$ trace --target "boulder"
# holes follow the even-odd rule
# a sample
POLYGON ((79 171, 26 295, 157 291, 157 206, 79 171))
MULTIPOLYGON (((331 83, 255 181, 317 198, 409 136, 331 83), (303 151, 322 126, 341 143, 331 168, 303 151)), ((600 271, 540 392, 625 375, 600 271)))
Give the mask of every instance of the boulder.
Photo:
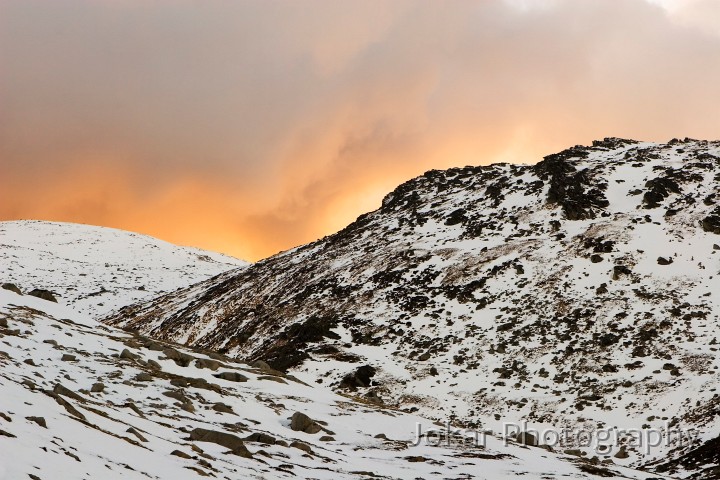
POLYGON ((294 448, 299 449, 309 454, 313 454, 312 448, 308 445, 302 442, 297 441, 293 441, 290 445, 291 448, 294 448))
POLYGON ((300 412, 295 412, 291 418, 291 423, 290 428, 294 431, 299 431, 311 434, 319 433, 323 429, 317 422, 306 415, 300 412))
POLYGON ((243 440, 248 441, 272 445, 276 444, 277 442, 276 438, 271 435, 265 433, 259 432, 255 432, 250 435, 243 440))
POLYGON ((42 289, 34 289, 27 294, 41 299, 57 303, 57 300, 52 292, 48 290, 42 289))
POLYGON ((137 360, 141 358, 140 355, 135 354, 131 352, 131 351, 127 349, 123 349, 120 355, 119 354, 119 358, 124 359, 133 360, 137 360))
POLYGON ((195 362, 195 368, 202 369, 207 368, 213 371, 217 370, 222 364, 216 360, 198 358, 195 362))
POLYGON ((515 440, 519 443, 523 445, 534 446, 538 446, 538 441, 536 435, 528 432, 520 432, 515 435, 515 440))
POLYGON ((47 428, 47 424, 45 418, 41 417, 33 416, 27 416, 26 419, 35 423, 44 428, 47 428))
POLYGON ((190 440, 217 444, 229 449, 234 454, 247 458, 252 458, 252 456, 245 446, 243 440, 235 435, 224 432, 217 431, 200 428, 195 428, 190 435, 190 440))
POLYGON ((228 405, 221 402, 218 402, 213 405, 212 409, 215 411, 222 413, 234 413, 232 407, 228 405))
POLYGON ((228 381, 237 382, 246 382, 249 378, 237 372, 231 372, 223 372, 212 375, 216 378, 223 379, 228 381))
POLYGON ((21 291, 15 284, 11 283, 2 283, 1 288, 17 293, 17 294, 22 295, 21 291))
POLYGON ((181 458, 188 459, 192 459, 192 456, 186 453, 179 450, 175 450, 171 452, 171 455, 177 456, 181 458))
POLYGON ((364 365, 359 367, 353 372, 346 374, 340 385, 342 387, 354 389, 359 387, 361 388, 370 386, 372 377, 376 374, 376 369, 369 365, 364 365))

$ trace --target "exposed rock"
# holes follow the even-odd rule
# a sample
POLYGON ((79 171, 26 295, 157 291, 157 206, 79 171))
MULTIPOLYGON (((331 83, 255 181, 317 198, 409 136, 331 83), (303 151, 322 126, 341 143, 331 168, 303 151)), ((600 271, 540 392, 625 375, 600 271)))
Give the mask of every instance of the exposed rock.
POLYGON ((314 434, 322 431, 322 426, 312 419, 305 414, 300 412, 295 412, 291 418, 291 424, 290 428, 294 431, 299 431, 311 434, 314 434))
POLYGON ((137 437, 139 441, 143 442, 147 442, 148 441, 139 431, 132 427, 130 427, 125 431, 129 433, 130 433, 136 437, 137 437))
POLYGON ((85 398, 64 386, 58 383, 53 387, 53 393, 82 402, 84 402, 85 398))
POLYGON ((27 294, 35 297, 45 300, 57 303, 57 300, 55 296, 52 291, 41 289, 34 289, 27 294))
POLYGON ((237 372, 226 371, 216 374, 212 375, 217 378, 233 382, 246 382, 249 378, 237 372))
POLYGON ((171 455, 177 456, 186 459, 190 459, 193 457, 192 456, 186 453, 179 450, 175 450, 171 452, 171 455))
POLYGON ((245 446, 241 438, 229 433, 204 429, 202 428, 195 428, 190 435, 190 440, 195 441, 214 443, 222 446, 232 451, 232 453, 246 458, 252 458, 252 456, 245 446))
POLYGON ((528 432, 521 432, 516 434, 514 438, 519 443, 524 445, 533 446, 538 446, 538 441, 537 436, 533 434, 528 432))
POLYGON ((245 441, 261 443, 271 445, 277 444, 277 439, 271 435, 265 433, 259 432, 255 432, 250 435, 244 439, 245 441))
POLYGON ((133 360, 137 360, 141 358, 141 356, 137 354, 132 353, 131 351, 127 349, 123 349, 119 357, 119 358, 124 359, 133 360))
POLYGON ((629 458, 629 454, 626 449, 627 448, 623 445, 622 445, 614 456, 615 458, 620 459, 625 459, 629 458))
POLYGON ((346 375, 339 386, 349 388, 366 387, 370 386, 372 377, 376 374, 376 369, 369 365, 364 365, 359 367, 353 372, 346 375))
POLYGON ((186 353, 181 352, 176 349, 172 348, 164 348, 162 351, 166 358, 174 361, 178 366, 185 367, 189 366, 192 361, 196 358, 186 353))
POLYGON ((7 290, 12 291, 20 295, 22 295, 21 291, 15 284, 11 283, 3 283, 0 287, 1 288, 7 290))
POLYGON ((93 384, 90 390, 93 393, 102 393, 105 389, 105 384, 100 382, 98 382, 93 384))
POLYGON ((221 363, 216 360, 199 358, 195 362, 196 368, 201 369, 206 368, 215 371, 221 366, 221 363))
POLYGON ((47 424, 45 418, 36 416, 28 416, 30 417, 26 417, 26 419, 35 423, 44 428, 47 428, 47 424))
POLYGON ((215 411, 222 413, 230 413, 230 414, 234 413, 232 407, 228 405, 221 402, 218 402, 213 405, 212 409, 215 411))
POLYGON ((295 448, 303 451, 309 454, 313 454, 312 448, 308 445, 305 443, 297 441, 293 441, 290 445, 291 448, 295 448))

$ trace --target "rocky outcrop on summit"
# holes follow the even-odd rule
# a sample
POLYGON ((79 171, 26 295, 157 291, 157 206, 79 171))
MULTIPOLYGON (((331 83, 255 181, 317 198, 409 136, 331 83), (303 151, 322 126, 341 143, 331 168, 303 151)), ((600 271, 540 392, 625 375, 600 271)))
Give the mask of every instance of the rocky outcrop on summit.
MULTIPOLYGON (((719 435, 720 424, 699 422, 692 412, 712 402, 719 383, 720 293, 720 143, 687 139, 662 144, 610 138, 586 147, 578 146, 550 156, 535 165, 502 164, 431 171, 402 185, 386 197, 378 210, 364 215, 336 234, 144 304, 123 308, 106 321, 162 339, 219 351, 246 360, 264 360, 273 368, 303 372, 324 383, 400 408, 464 424, 501 430, 501 421, 524 420, 536 425, 588 425, 624 428, 661 427, 666 421, 681 427, 700 427, 699 441, 719 435), (363 364, 374 369, 367 383, 346 381, 363 364)), ((645 454, 628 447, 619 462, 643 463, 645 454)), ((684 450, 673 444, 665 450, 679 456, 684 450)))

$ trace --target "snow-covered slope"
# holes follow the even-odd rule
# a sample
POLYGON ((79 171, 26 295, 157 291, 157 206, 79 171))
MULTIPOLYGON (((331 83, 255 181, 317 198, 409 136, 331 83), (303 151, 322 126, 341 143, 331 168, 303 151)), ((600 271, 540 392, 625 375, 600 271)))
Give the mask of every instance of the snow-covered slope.
POLYGON ((77 224, 39 221, 0 221, 0 283, 13 283, 26 292, 37 288, 52 291, 59 302, 71 306, 77 311, 97 317, 106 314, 114 309, 195 283, 234 268, 245 266, 246 262, 224 255, 193 248, 177 246, 145 235, 109 228, 77 224))
POLYGON ((639 479, 660 478, 647 473, 512 443, 508 444, 489 434, 484 447, 454 444, 414 443, 418 424, 424 432, 439 428, 420 417, 356 401, 304 383, 260 364, 254 367, 219 356, 189 350, 106 327, 63 306, 0 289, 0 480, 39 479, 77 480, 82 479, 195 479, 201 476, 240 479, 312 478, 317 479, 426 479, 471 478, 500 480, 521 475, 524 479, 617 477, 639 479))
POLYGON ((647 452, 627 446, 616 460, 624 463, 649 465, 682 455, 720 436, 719 351, 720 325, 720 142, 687 140, 658 144, 611 138, 555 154, 534 165, 501 164, 429 172, 396 188, 377 211, 364 215, 339 233, 254 264, 248 268, 123 310, 107 321, 160 338, 220 351, 237 358, 265 360, 275 367, 305 374, 319 382, 438 419, 452 418, 466 425, 499 429, 501 422, 526 420, 536 427, 659 429, 670 426, 697 430, 691 444, 670 443, 647 452))

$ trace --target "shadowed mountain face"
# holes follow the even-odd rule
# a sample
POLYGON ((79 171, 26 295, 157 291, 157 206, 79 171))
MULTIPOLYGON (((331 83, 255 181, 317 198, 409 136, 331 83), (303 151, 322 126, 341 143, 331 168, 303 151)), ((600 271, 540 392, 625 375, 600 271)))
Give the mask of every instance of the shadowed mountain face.
POLYGON ((693 445, 671 443, 649 454, 629 447, 617 462, 642 463, 664 455, 677 456, 720 433, 715 417, 702 414, 717 403, 720 279, 720 142, 687 140, 658 144, 610 138, 586 147, 576 147, 547 157, 533 166, 503 164, 429 172, 400 186, 385 198, 382 205, 336 234, 182 290, 117 311, 107 322, 159 338, 217 351, 242 359, 264 360, 277 369, 305 372, 336 388, 356 391, 369 399, 442 419, 451 418, 465 425, 500 429, 503 421, 527 420, 536 425, 585 425, 630 428, 675 426, 699 429, 693 445))

